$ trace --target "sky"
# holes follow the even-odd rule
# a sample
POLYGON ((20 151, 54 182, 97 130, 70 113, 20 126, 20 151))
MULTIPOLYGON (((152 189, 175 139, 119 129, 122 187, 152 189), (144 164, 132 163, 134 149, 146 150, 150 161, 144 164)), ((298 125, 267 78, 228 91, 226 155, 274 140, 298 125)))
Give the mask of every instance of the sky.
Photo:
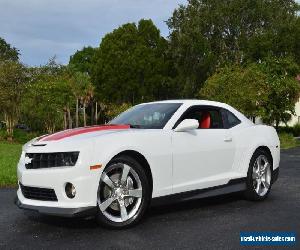
POLYGON ((0 37, 4 38, 11 45, 19 49, 21 61, 27 65, 34 66, 42 65, 46 63, 50 57, 56 56, 58 63, 67 64, 70 56, 85 46, 89 46, 98 47, 104 35, 123 24, 129 22, 137 22, 141 19, 152 19, 156 26, 161 30, 161 34, 166 37, 169 33, 168 28, 165 22, 172 14, 174 10, 180 4, 185 4, 187 0, 0 0, 0 37))
POLYGON ((169 33, 168 28, 165 22, 172 14, 174 10, 180 4, 186 4, 188 0, 0 0, 0 36, 13 46, 19 49, 21 54, 20 60, 27 65, 36 66, 46 64, 49 59, 55 55, 59 63, 67 64, 70 56, 85 46, 89 46, 98 47, 104 35, 123 24, 129 22, 137 22, 141 19, 152 19, 157 27, 161 30, 161 34, 166 37, 169 33))

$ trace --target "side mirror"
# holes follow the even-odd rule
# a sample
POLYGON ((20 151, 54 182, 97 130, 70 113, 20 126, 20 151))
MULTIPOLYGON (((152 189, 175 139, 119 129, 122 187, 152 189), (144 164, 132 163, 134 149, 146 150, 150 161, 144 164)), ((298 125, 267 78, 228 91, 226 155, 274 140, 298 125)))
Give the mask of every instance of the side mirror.
POLYGON ((198 129, 199 125, 199 122, 195 119, 185 119, 173 130, 176 132, 183 132, 192 130, 197 129, 198 129))

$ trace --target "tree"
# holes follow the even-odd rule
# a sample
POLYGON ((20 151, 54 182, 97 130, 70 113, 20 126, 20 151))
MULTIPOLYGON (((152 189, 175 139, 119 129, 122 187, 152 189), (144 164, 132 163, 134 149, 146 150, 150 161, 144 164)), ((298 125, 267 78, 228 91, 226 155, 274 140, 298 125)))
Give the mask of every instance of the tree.
POLYGON ((76 119, 75 126, 78 127, 79 125, 79 105, 80 103, 84 106, 83 107, 84 126, 86 126, 86 108, 87 106, 90 102, 94 95, 94 87, 91 82, 90 78, 86 73, 76 72, 72 72, 72 76, 70 80, 72 93, 76 99, 76 119))
POLYGON ((76 53, 70 57, 69 66, 75 71, 86 73, 89 75, 91 75, 92 66, 94 57, 96 52, 96 49, 89 46, 87 47, 85 47, 81 50, 76 51, 76 53))
POLYGON ((123 103, 119 105, 117 105, 112 103, 110 104, 105 106, 104 109, 105 114, 107 119, 110 120, 111 120, 117 116, 121 113, 127 110, 131 107, 131 105, 127 103, 123 103))
POLYGON ((70 74, 66 67, 65 67, 55 62, 55 57, 52 57, 46 65, 39 67, 29 68, 28 73, 30 79, 29 83, 25 86, 24 96, 22 104, 22 120, 34 130, 42 132, 52 133, 57 130, 60 129, 72 128, 72 121, 71 112, 72 106, 75 101, 71 89, 70 74))
POLYGON ((286 56, 290 56, 299 61, 299 17, 296 15, 299 10, 299 5, 293 0, 189 0, 186 6, 182 5, 174 11, 173 16, 167 21, 170 31, 170 46, 173 56, 178 74, 178 79, 183 85, 183 96, 188 97, 192 97, 202 86, 205 81, 217 68, 233 64, 247 64, 250 62, 258 62, 271 55, 277 57, 286 56))
POLYGON ((57 130, 66 129, 68 120, 67 116, 68 112, 67 109, 71 103, 73 103, 71 90, 68 81, 62 76, 58 78, 50 78, 46 81, 44 80, 31 83, 26 86, 26 93, 24 97, 23 105, 23 118, 30 127, 35 130, 43 132, 52 133, 57 130))
POLYGON ((299 83, 296 79, 297 74, 300 70, 298 65, 290 58, 277 58, 269 57, 259 64, 252 64, 241 66, 235 65, 230 67, 228 66, 221 69, 206 81, 204 86, 200 92, 200 96, 209 99, 228 103, 240 110, 248 116, 253 118, 257 117, 261 117, 263 121, 278 128, 280 122, 287 122, 294 112, 296 102, 300 94, 300 87, 299 83))
POLYGON ((264 107, 268 101, 269 89, 266 76, 255 63, 245 67, 237 65, 227 66, 221 69, 208 79, 205 83, 199 94, 199 97, 211 100, 223 102, 233 106, 249 117, 254 118, 261 115, 262 111, 262 107, 264 107))
POLYGON ((172 92, 171 77, 168 75, 169 65, 167 54, 167 42, 164 38, 160 36, 160 32, 155 26, 151 20, 141 20, 138 24, 130 23, 123 25, 107 35, 103 38, 99 48, 96 52, 95 59, 95 63, 92 74, 92 79, 95 85, 97 94, 102 101, 108 103, 112 102, 119 103, 135 103, 157 99, 163 99, 169 97, 172 92))
POLYGON ((94 95, 94 87, 91 82, 86 82, 86 85, 84 85, 82 90, 83 90, 81 97, 81 101, 83 108, 83 114, 84 126, 88 126, 87 125, 86 108, 91 101, 94 95))
POLYGON ((18 61, 19 53, 19 52, 15 47, 11 47, 11 45, 7 43, 4 39, 0 37, 0 61, 8 61, 6 60, 14 61, 18 61))
POLYGON ((300 85, 296 78, 300 71, 300 67, 296 64, 292 58, 273 58, 269 57, 263 62, 260 65, 261 70, 267 75, 267 79, 268 83, 270 89, 268 97, 268 101, 265 105, 261 114, 263 121, 269 124, 275 124, 276 130, 281 122, 287 123, 290 119, 292 114, 294 114, 295 110, 295 104, 298 99, 300 95, 300 85))
POLYGON ((8 137, 12 141, 14 127, 18 121, 20 114, 20 106, 22 95, 24 88, 24 86, 27 80, 26 71, 23 65, 17 62, 9 61, 4 62, 0 62, 0 110, 4 115, 4 120, 5 120, 8 137))

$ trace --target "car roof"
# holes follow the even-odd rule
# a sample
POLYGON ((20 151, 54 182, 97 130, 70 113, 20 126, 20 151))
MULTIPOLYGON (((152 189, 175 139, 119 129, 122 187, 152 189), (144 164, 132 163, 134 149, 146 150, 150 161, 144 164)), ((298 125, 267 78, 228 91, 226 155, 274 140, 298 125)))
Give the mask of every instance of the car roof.
POLYGON ((207 100, 189 99, 176 99, 174 100, 166 100, 150 102, 146 103, 142 103, 142 104, 159 103, 180 103, 190 105, 210 105, 222 107, 227 108, 232 106, 230 106, 224 103, 213 101, 207 100))

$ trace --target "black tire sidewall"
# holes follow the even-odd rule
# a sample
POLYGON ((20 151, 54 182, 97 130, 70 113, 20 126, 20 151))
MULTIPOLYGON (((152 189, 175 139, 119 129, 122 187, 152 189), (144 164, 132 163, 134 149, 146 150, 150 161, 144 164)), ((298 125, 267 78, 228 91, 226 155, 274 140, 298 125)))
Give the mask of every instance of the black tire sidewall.
MULTIPOLYGON (((151 192, 148 178, 147 177, 144 169, 140 163, 131 157, 125 155, 123 156, 119 156, 110 161, 107 165, 105 169, 106 169, 113 165, 113 164, 120 163, 126 164, 128 165, 135 170, 139 177, 142 185, 142 189, 143 195, 141 203, 139 208, 137 212, 133 217, 128 220, 124 222, 114 222, 110 220, 102 213, 97 204, 97 214, 96 218, 99 224, 108 228, 117 229, 125 228, 130 227, 134 225, 142 218, 148 207, 150 203, 151 196, 151 192)), ((100 187, 100 182, 99 185, 100 187)))

